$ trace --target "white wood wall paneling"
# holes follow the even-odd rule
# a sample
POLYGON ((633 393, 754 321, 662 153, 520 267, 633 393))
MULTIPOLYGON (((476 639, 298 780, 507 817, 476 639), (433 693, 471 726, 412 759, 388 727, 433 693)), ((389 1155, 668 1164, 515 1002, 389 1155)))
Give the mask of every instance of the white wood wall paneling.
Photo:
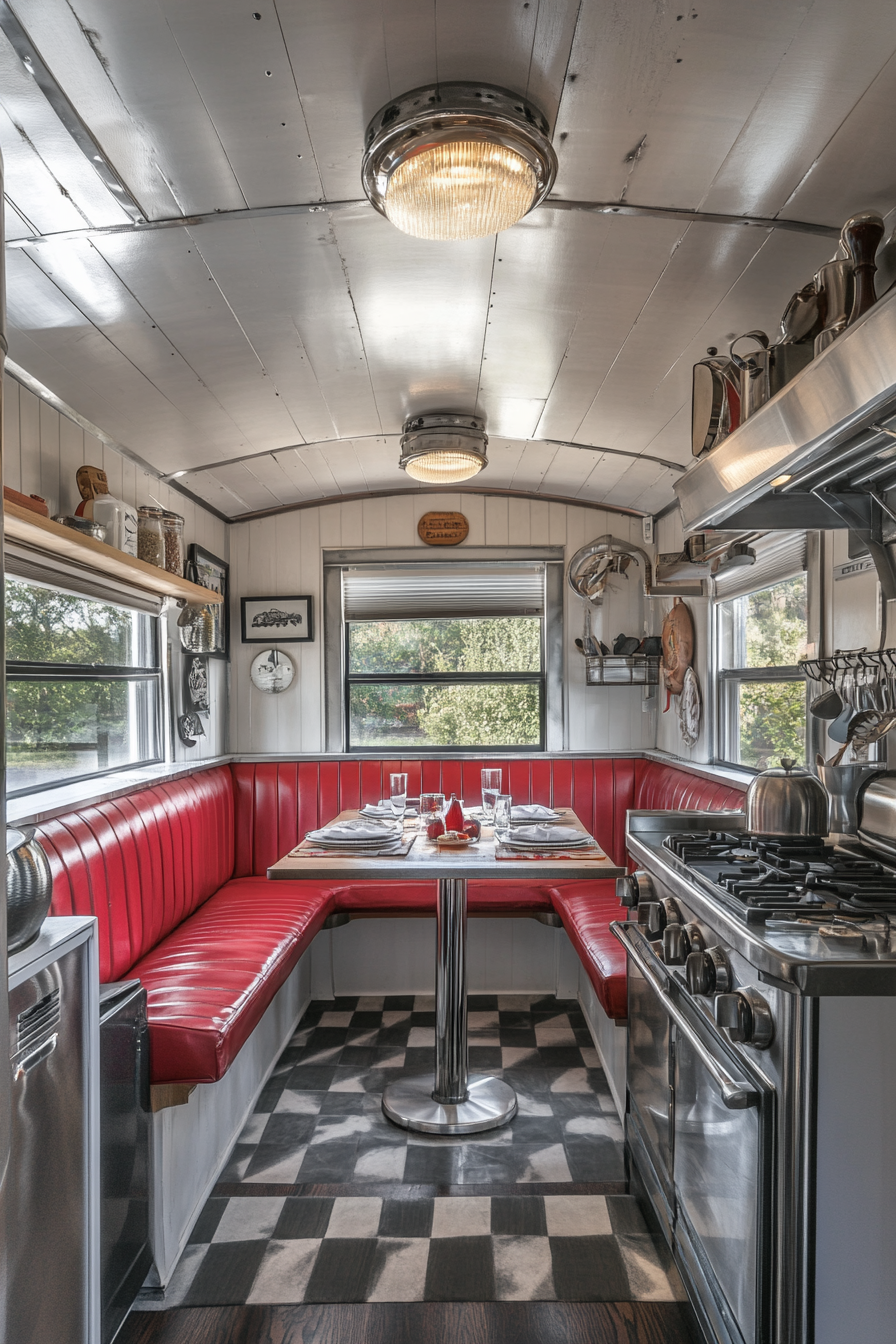
POLYGON ((755 27, 733 33, 730 8, 718 3, 688 8, 630 5, 615 11, 611 24, 605 4, 583 6, 569 69, 580 77, 565 89, 558 129, 569 133, 558 182, 558 194, 577 200, 621 199, 692 208, 697 207, 756 102, 756 94, 773 74, 806 10, 795 0, 757 0, 755 27), (630 164, 626 159, 646 134, 646 142, 639 158, 630 164), (694 89, 700 88, 699 115, 695 112, 694 89))
POLYGON ((884 108, 874 108, 879 87, 872 83, 878 73, 884 89, 893 74, 887 67, 896 46, 896 10, 888 0, 862 0, 845 8, 838 0, 817 0, 803 12, 785 56, 763 87, 751 115, 716 176, 702 206, 709 211, 788 217, 838 225, 855 209, 877 204, 878 194, 887 181, 880 164, 890 152, 892 92, 885 96, 884 108), (810 171, 817 162, 824 162, 824 173, 810 171))
POLYGON ((272 0, 262 0, 254 11, 241 0, 192 0, 191 4, 162 0, 161 6, 206 107, 248 205, 254 207, 293 201, 323 200, 323 192, 292 70, 272 0))
MULTIPOLYGON (((459 491, 442 495, 408 494, 328 505, 232 526, 231 571, 233 600, 234 644, 231 738, 234 750, 246 752, 312 752, 323 749, 322 549, 359 546, 424 547, 416 532, 417 519, 430 508, 462 510, 470 523, 469 546, 563 544, 568 557, 582 545, 607 531, 641 544, 641 520, 548 502, 466 495, 459 491), (282 646, 296 661, 299 674, 292 688, 278 697, 264 696, 248 686, 248 667, 260 646, 238 644, 239 596, 287 595, 310 592, 315 603, 315 640, 311 644, 282 646)), ((654 745, 655 717, 641 712, 641 692, 627 688, 589 688, 584 685, 584 665, 572 642, 582 629, 582 603, 564 586, 566 684, 570 742, 582 747, 628 749, 654 745)), ((640 584, 634 577, 611 594, 603 629, 597 616, 594 627, 610 641, 619 633, 643 633, 646 618, 656 620, 656 607, 647 608, 639 598, 640 584)))
POLYGON ((106 470, 111 491, 135 505, 155 501, 185 516, 185 541, 198 541, 224 560, 228 559, 229 526, 183 496, 86 431, 8 375, 4 379, 4 483, 23 492, 43 495, 53 511, 73 512, 81 500, 74 477, 78 467, 86 462, 106 470))
MULTIPOLYGON (((305 369, 293 366, 289 345, 284 349, 278 327, 270 328, 270 314, 283 314, 295 328, 320 389, 309 406, 307 439, 328 438, 334 425, 341 437, 379 432, 380 426, 370 385, 364 347, 346 277, 346 273, 329 211, 301 217, 271 218, 254 227, 236 223, 195 231, 204 256, 264 364, 276 369, 298 410, 304 416, 305 369)), ((258 446, 277 446, 298 441, 294 437, 265 443, 256 436, 258 446)), ((373 215, 366 203, 356 208, 359 215, 369 218, 373 215)))
POLYGON ((300 433, 237 321, 202 254, 205 236, 197 241, 189 230, 174 230, 135 235, 104 236, 96 245, 133 294, 165 332, 169 340, 233 419, 246 445, 279 446, 295 442, 300 433))
POLYGON ((60 195, 59 184, 63 184, 67 195, 66 204, 71 206, 79 217, 78 228, 86 222, 98 226, 129 223, 129 215, 106 187, 64 127, 5 35, 0 33, 0 86, 4 110, 17 128, 19 137, 38 161, 31 164, 37 171, 35 181, 19 177, 17 170, 22 166, 22 155, 17 156, 11 184, 11 196, 21 195, 23 208, 28 212, 31 199, 40 202, 43 208, 52 207, 50 192, 54 189, 58 200, 60 195))
POLYGON ((3 454, 2 467, 4 484, 21 492, 22 487, 21 466, 19 404, 20 384, 8 378, 3 381, 3 454))
MULTIPOLYGON (((332 934, 333 990, 336 996, 360 994, 433 993, 435 970, 435 918, 354 920, 332 934)), ((561 948, 570 946, 564 930, 550 929, 531 919, 497 919, 475 918, 468 922, 467 948, 468 986, 472 993, 555 993, 558 989, 558 968, 567 961, 561 948)))
POLYGON ((205 109, 160 6, 146 4, 144 0, 116 0, 113 23, 105 0, 79 0, 75 11, 63 0, 17 0, 16 12, 48 64, 152 219, 219 209, 238 209, 245 203, 213 125, 205 109), (96 33, 104 67, 82 29, 96 33))

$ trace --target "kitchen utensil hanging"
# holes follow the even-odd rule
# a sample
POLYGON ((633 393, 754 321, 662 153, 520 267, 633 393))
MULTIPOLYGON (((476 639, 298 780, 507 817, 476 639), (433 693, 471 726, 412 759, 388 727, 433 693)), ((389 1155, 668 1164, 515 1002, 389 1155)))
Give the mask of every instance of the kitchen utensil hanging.
POLYGON ((801 660, 799 665, 807 679, 820 682, 830 687, 840 696, 845 710, 857 712, 870 711, 888 712, 896 710, 896 649, 870 651, 863 648, 854 650, 839 650, 829 657, 801 660))

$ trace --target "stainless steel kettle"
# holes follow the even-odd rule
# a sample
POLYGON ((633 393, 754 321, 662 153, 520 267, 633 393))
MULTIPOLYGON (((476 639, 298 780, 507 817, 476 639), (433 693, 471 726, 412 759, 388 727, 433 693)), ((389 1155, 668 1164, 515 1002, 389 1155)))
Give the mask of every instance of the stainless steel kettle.
POLYGON ((756 776, 748 787, 745 804, 747 833, 773 838, 822 837, 829 833, 829 795, 819 780, 807 770, 797 767, 794 760, 786 757, 781 759, 780 768, 770 769, 756 776))

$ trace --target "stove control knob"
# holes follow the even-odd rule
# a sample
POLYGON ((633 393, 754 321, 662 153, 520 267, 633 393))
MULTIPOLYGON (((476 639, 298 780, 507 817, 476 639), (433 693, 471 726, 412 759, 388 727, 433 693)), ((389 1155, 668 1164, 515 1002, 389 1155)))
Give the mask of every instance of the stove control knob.
POLYGON ((687 952, 697 951, 701 952, 706 950, 706 944, 703 932, 698 924, 694 922, 690 922, 684 925, 684 931, 688 945, 687 952))
POLYGON ((710 996, 714 994, 724 994, 731 988, 732 982, 730 968, 724 952, 716 945, 703 951, 695 950, 688 955, 686 962, 686 973, 689 989, 692 994, 710 996))
POLYGON ((679 923, 667 924, 663 931, 662 948, 662 959, 667 966, 677 966, 684 965, 689 951, 689 941, 684 927, 679 923))
POLYGON ((629 908, 637 908, 642 900, 646 902, 655 899, 652 882, 648 874, 641 869, 616 879, 616 894, 621 904, 629 908))
POLYGON ((648 927, 651 933, 662 933, 668 924, 680 924, 682 919, 680 911, 675 901, 670 898, 664 898, 662 901, 651 903, 648 921, 648 927))
POLYGON ((771 1011, 766 1001, 753 988, 745 988, 733 993, 720 993, 715 1000, 716 1023, 727 1030, 732 1041, 752 1045, 761 1050, 770 1046, 774 1037, 774 1027, 771 1011))

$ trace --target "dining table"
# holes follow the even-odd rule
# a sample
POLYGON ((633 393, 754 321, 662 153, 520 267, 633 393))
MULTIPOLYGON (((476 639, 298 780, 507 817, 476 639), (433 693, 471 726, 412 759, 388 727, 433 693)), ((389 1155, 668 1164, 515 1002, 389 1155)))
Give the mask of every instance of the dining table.
MULTIPOLYGON (((401 821, 404 852, 378 855, 325 852, 307 838, 266 871, 270 880, 308 879, 334 882, 437 882, 435 969, 435 1073, 407 1075, 387 1085, 381 1105, 388 1119, 408 1130, 447 1135, 473 1134, 503 1126, 517 1111, 517 1097, 508 1082, 489 1074, 469 1074, 468 1061, 466 966, 467 884, 470 880, 494 882, 509 881, 548 885, 559 880, 606 879, 624 875, 626 869, 616 865, 595 841, 584 850, 518 854, 507 849, 495 836, 492 827, 483 823, 479 839, 459 849, 441 846, 419 830, 416 816, 401 821)), ((589 834, 571 809, 557 808, 558 823, 589 834)), ((330 825, 363 815, 351 809, 342 811, 330 825)))

